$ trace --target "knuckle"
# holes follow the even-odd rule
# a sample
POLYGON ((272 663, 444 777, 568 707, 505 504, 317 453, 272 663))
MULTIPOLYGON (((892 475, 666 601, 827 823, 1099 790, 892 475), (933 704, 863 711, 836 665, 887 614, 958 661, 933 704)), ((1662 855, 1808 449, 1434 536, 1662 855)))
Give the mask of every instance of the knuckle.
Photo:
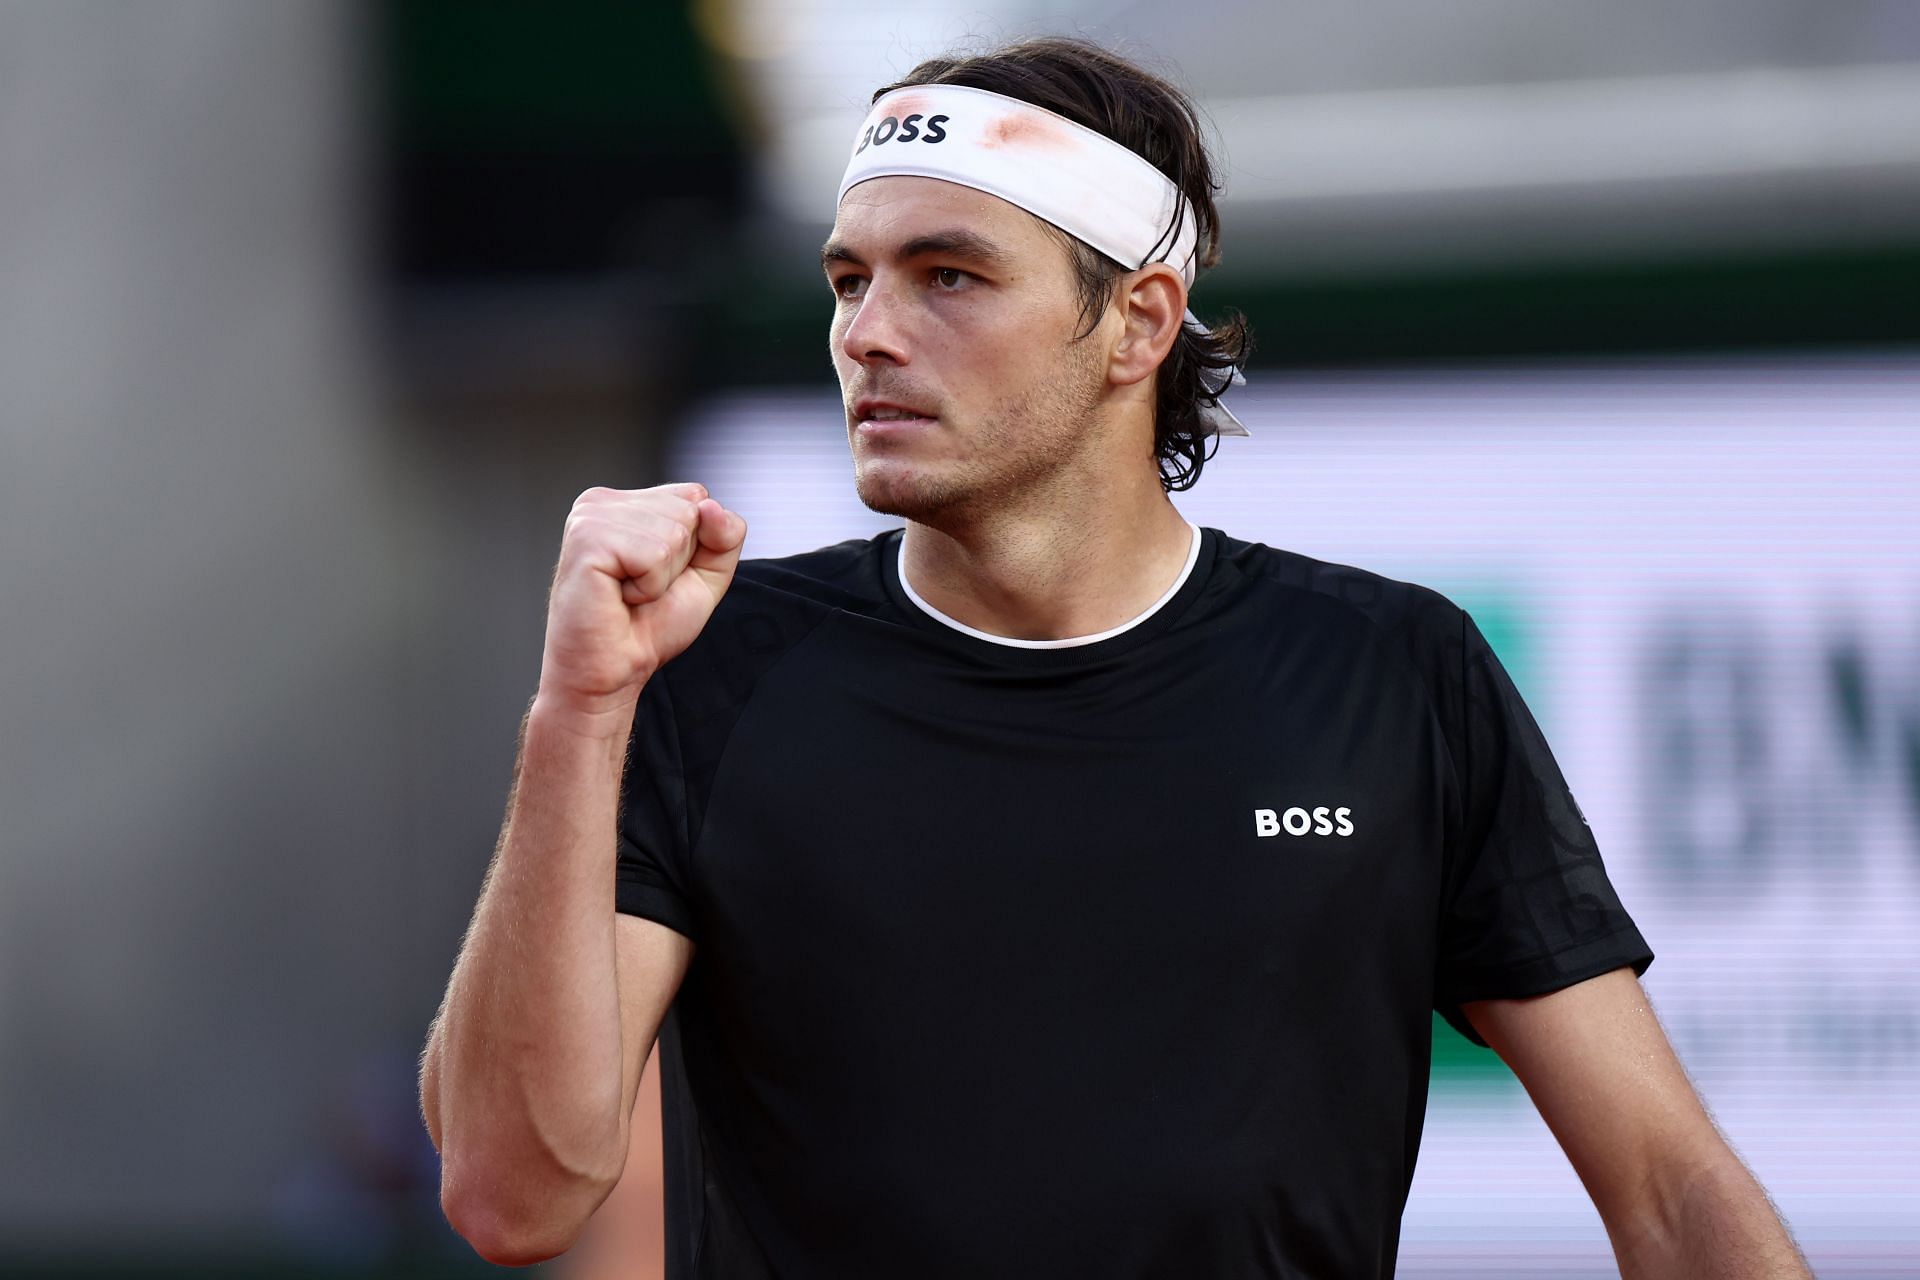
POLYGON ((663 572, 665 563, 672 557, 673 551, 666 541, 657 536, 647 536, 643 541, 647 548, 646 558, 649 563, 649 572, 663 572))
POLYGON ((565 534, 568 540, 576 542, 590 539, 595 536, 602 523, 595 512, 577 510, 568 517, 565 526, 565 534))
POLYGON ((657 501, 652 505, 651 509, 672 519, 684 519, 688 513, 696 511, 697 505, 695 500, 682 493, 668 493, 657 494, 657 501))

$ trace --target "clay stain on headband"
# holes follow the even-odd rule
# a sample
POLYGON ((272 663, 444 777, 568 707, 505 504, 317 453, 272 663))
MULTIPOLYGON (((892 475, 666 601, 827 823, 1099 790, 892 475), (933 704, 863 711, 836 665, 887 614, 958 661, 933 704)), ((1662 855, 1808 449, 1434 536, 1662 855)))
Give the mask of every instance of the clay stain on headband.
POLYGON ((1061 147, 1069 146, 1073 140, 1064 131, 1049 127, 1048 122, 1034 115, 1007 115, 991 122, 981 133, 980 146, 991 149, 1014 145, 1061 147))

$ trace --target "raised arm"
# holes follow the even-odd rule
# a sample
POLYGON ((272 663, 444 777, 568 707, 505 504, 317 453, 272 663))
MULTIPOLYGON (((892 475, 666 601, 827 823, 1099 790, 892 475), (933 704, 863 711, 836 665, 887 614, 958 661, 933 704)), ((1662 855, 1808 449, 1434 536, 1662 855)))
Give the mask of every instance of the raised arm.
POLYGON ((1764 1190, 1720 1135, 1681 1066, 1631 968, 1620 968, 1550 994, 1523 999, 1474 1001, 1461 1006, 1471 1024, 1517 1074, 1592 1197, 1612 1241, 1624 1280, 1810 1280, 1811 1272, 1764 1190))
POLYGON ((490 1261, 521 1265, 567 1249, 621 1175, 640 1072, 693 953, 690 940, 650 920, 616 915, 614 861, 622 769, 641 687, 697 635, 732 579, 746 525, 694 484, 635 491, 590 490, 570 514, 552 589, 540 687, 524 723, 506 824, 421 1061, 422 1116, 442 1157, 442 1204, 452 1225, 490 1261))

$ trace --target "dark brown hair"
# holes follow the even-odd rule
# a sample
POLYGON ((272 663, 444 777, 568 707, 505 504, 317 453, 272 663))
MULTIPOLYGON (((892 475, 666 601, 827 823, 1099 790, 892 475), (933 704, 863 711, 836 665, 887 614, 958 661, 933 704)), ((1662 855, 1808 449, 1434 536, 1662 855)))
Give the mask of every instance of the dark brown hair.
MULTIPOLYGON (((975 56, 934 58, 921 63, 904 78, 875 92, 874 100, 897 89, 925 84, 951 84, 991 91, 1050 110, 1116 141, 1155 165, 1184 194, 1198 221, 1197 267, 1209 268, 1219 261, 1219 221, 1214 197, 1219 187, 1193 102, 1178 87, 1089 41, 1060 37, 1030 39, 975 56)), ((1170 492, 1191 488, 1219 440, 1200 423, 1200 412, 1218 400, 1208 386, 1222 386, 1225 372, 1243 367, 1251 348, 1251 333, 1244 316, 1232 311, 1221 325, 1201 332, 1185 325, 1156 374, 1155 450, 1162 486, 1170 492)), ((1111 303, 1119 277, 1131 269, 1049 223, 1068 248, 1079 289, 1085 338, 1111 303)))

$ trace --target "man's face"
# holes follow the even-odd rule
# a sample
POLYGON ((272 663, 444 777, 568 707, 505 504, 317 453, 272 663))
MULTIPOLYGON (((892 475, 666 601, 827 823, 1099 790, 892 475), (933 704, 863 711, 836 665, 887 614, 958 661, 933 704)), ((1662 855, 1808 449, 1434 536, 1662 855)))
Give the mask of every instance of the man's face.
POLYGON ((889 176, 860 183, 844 199, 822 261, 835 297, 830 347, 843 394, 858 494, 868 508, 918 521, 964 520, 1045 491, 1046 481, 1067 478, 1098 437, 1097 414, 1104 390, 1106 322, 1082 341, 1078 296, 1066 247, 1037 218, 994 196, 955 184, 923 177, 889 176))

